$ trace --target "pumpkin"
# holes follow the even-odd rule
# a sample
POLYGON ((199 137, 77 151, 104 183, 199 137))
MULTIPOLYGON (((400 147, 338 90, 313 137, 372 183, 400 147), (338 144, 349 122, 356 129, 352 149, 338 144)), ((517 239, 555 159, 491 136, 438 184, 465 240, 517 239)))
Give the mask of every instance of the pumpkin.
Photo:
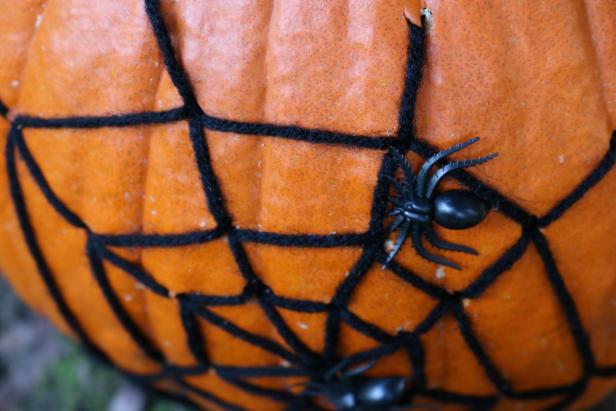
POLYGON ((111 363, 136 380, 172 394, 185 396, 204 408, 238 410, 331 409, 327 389, 348 381, 354 388, 392 376, 403 379, 400 403, 434 404, 445 409, 584 409, 616 387, 616 274, 616 169, 616 2, 605 0, 535 2, 439 1, 278 1, 4 0, 0 2, 0 134, 6 150, 0 164, 0 269, 24 300, 102 360, 111 363), (476 136, 481 140, 451 157, 460 160, 498 152, 498 157, 473 168, 452 173, 438 189, 463 189, 486 201, 492 208, 483 222, 465 230, 435 229, 441 238, 477 249, 479 256, 426 248, 460 264, 461 271, 425 260, 407 240, 391 263, 383 264, 396 233, 388 233, 391 181, 400 175, 392 152, 402 152, 416 171, 430 155, 476 136), (334 370, 341 372, 331 381, 321 378, 334 370))

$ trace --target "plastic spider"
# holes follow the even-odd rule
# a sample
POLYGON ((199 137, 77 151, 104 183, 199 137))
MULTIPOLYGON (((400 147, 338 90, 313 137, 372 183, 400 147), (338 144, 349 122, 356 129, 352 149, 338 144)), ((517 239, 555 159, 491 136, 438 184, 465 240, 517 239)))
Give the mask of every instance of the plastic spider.
POLYGON ((438 237, 432 226, 433 221, 446 228, 458 230, 472 227, 480 223, 489 212, 489 205, 470 191, 456 189, 444 191, 435 195, 435 190, 439 182, 450 172, 484 163, 496 157, 497 153, 474 159, 455 161, 448 163, 429 176, 430 169, 444 158, 465 148, 478 141, 480 137, 476 137, 437 153, 427 159, 418 172, 416 176, 406 158, 399 151, 393 151, 405 176, 400 180, 388 176, 398 194, 390 199, 394 206, 389 215, 395 218, 388 230, 392 232, 399 229, 398 237, 384 264, 385 268, 396 255, 405 241, 410 235, 413 246, 419 255, 429 261, 456 269, 462 269, 459 265, 441 256, 432 254, 425 249, 421 241, 424 236, 434 246, 441 249, 477 255, 477 251, 467 246, 448 242, 438 237))
POLYGON ((402 398, 407 385, 406 378, 400 376, 373 378, 366 377, 362 374, 373 366, 375 362, 371 362, 343 373, 338 366, 333 368, 325 374, 322 380, 308 382, 306 391, 302 395, 314 397, 324 397, 337 411, 379 411, 402 410, 403 408, 396 407, 402 398))

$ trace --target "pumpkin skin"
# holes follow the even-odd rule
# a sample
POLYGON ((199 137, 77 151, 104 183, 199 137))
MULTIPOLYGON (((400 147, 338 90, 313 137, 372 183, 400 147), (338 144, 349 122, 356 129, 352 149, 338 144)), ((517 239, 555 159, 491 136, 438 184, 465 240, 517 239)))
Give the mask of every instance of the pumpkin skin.
MULTIPOLYGON (((544 216, 594 170, 608 151, 616 120, 616 2, 604 0, 536 2, 400 1, 213 1, 162 1, 162 12, 200 105, 209 115, 238 121, 294 125, 376 137, 395 136, 406 67, 408 30, 406 18, 419 25, 419 8, 428 7, 426 60, 415 116, 418 137, 441 150, 478 134, 482 141, 464 152, 470 158, 498 151, 500 157, 470 172, 532 215, 544 216)), ((10 118, 23 114, 49 118, 170 110, 183 104, 165 68, 142 1, 31 0, 20 2, 2 0, 0 18, 0 99, 11 111, 0 122, 0 136, 6 144, 10 118)), ((140 233, 174 234, 213 229, 217 224, 207 205, 185 120, 161 125, 83 129, 23 129, 24 138, 53 190, 95 233, 112 235, 140 233)), ((234 226, 263 232, 327 234, 367 231, 379 167, 386 152, 207 130, 205 142, 234 226)), ((463 300, 465 311, 488 356, 516 391, 575 384, 584 374, 581 356, 534 241, 520 258, 479 296, 463 300)), ((542 229, 568 292, 572 296, 598 367, 616 365, 616 252, 615 171, 609 172, 558 219, 542 229)), ((214 295, 239 295, 245 284, 224 237, 204 244, 176 247, 115 247, 112 251, 142 267, 172 292, 168 299, 148 291, 118 267, 104 262, 111 284, 127 313, 171 363, 182 367, 196 364, 182 326, 176 295, 192 292, 214 295)), ((133 374, 155 374, 161 366, 147 356, 123 328, 94 279, 85 253, 87 234, 71 226, 50 206, 21 160, 17 171, 38 241, 62 294, 87 334, 115 365, 133 374)), ((245 243, 246 254, 258 276, 279 296, 328 303, 361 254, 360 247, 314 248, 245 243)), ((464 289, 520 239, 522 227, 496 209, 479 226, 463 231, 439 230, 446 239, 478 249, 480 256, 446 255, 464 266, 463 271, 439 270, 405 245, 395 261, 453 294, 464 289)), ((478 396, 497 396, 498 391, 469 348, 453 315, 447 314, 420 338, 425 351, 426 389, 478 396)), ((375 262, 355 289, 348 308, 352 313, 392 334, 417 328, 438 302, 375 262)), ((25 242, 10 194, 8 177, 3 170, 0 182, 0 268, 28 304, 47 315, 64 332, 74 336, 45 286, 25 242)), ((285 366, 285 361, 204 321, 199 322, 208 356, 214 363, 232 366, 285 366)), ((185 377, 187 383, 251 410, 283 409, 279 402, 237 388, 214 373, 185 377)), ((239 306, 210 308, 218 315, 255 334, 286 344, 255 300, 239 306)), ((317 353, 324 348, 325 315, 279 309, 280 315, 305 344, 317 353)), ((616 379, 595 375, 566 405, 575 410, 587 407, 616 387, 616 379)), ((343 323, 337 350, 342 357, 379 345, 343 323)), ((374 375, 412 375, 406 351, 400 350, 383 358, 370 372, 374 375)), ((541 399, 499 398, 496 409, 543 409, 567 399, 567 394, 541 399)), ((294 378, 250 378, 258 386, 281 389, 298 381, 294 378)), ((169 378, 157 386, 173 392, 185 390, 169 378)), ((186 394, 206 408, 219 408, 190 391, 186 394)), ((421 162, 419 155, 408 155, 414 166, 421 162)))

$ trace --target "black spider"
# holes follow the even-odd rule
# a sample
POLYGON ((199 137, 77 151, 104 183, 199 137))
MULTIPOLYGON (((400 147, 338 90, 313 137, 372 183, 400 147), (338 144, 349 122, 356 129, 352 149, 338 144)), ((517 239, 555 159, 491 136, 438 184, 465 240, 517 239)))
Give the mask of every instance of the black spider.
POLYGON ((371 362, 343 373, 338 365, 328 371, 322 379, 309 381, 303 395, 313 397, 321 397, 327 400, 337 411, 381 411, 402 410, 396 406, 401 400, 407 385, 407 381, 405 377, 398 376, 371 378, 362 374, 372 367, 375 362, 371 362))
POLYGON ((400 180, 388 176, 398 194, 390 198, 394 206, 389 215, 395 218, 389 229, 390 233, 399 229, 398 237, 383 266, 388 265, 398 252, 406 239, 410 234, 413 246, 419 255, 432 262, 457 269, 462 269, 459 265, 437 255, 432 254, 423 247, 422 239, 424 235, 431 244, 441 249, 477 255, 477 251, 469 247, 448 242, 438 237, 432 226, 433 221, 448 229, 466 229, 479 224, 486 216, 490 208, 488 204, 468 190, 449 190, 435 194, 435 189, 443 177, 452 171, 484 163, 495 157, 497 153, 474 159, 454 161, 443 166, 429 177, 430 169, 444 158, 465 148, 478 141, 480 137, 476 137, 437 153, 427 159, 418 172, 416 176, 406 158, 400 152, 393 150, 405 177, 400 180))

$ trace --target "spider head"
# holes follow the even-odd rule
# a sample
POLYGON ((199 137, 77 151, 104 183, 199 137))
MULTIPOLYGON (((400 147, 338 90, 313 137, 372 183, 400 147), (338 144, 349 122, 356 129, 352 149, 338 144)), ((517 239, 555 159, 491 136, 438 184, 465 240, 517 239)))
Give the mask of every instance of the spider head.
POLYGON ((440 225, 446 228, 458 230, 470 228, 479 224, 485 218, 489 211, 489 205, 484 201, 469 191, 461 190, 447 190, 436 195, 434 199, 434 208, 433 219, 440 225))
POLYGON ((425 198, 419 197, 414 197, 402 203, 404 204, 399 208, 403 217, 408 221, 419 223, 429 223, 432 218, 433 206, 431 201, 425 198))

